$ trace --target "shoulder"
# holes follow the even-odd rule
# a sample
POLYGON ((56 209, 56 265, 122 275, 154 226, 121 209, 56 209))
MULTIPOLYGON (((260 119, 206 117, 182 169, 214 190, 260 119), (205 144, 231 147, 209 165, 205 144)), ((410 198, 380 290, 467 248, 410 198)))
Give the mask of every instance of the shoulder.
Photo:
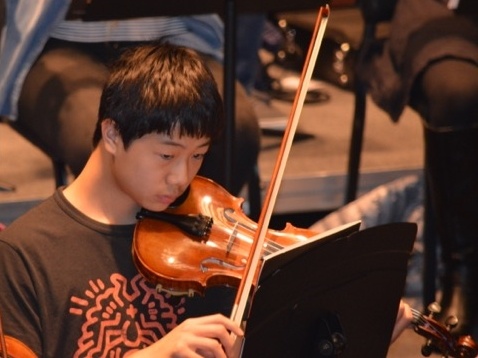
POLYGON ((0 241, 12 244, 14 246, 18 246, 22 241, 36 233, 49 232, 48 228, 58 225, 64 221, 61 217, 65 217, 64 211, 58 206, 57 191, 55 194, 40 203, 27 211, 16 219, 10 224, 6 226, 4 230, 0 234, 0 241))

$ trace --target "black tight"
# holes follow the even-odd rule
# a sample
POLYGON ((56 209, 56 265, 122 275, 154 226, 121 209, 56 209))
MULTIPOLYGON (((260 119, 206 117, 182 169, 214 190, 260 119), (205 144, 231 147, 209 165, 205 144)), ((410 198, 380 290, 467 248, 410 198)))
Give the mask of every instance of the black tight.
POLYGON ((411 94, 411 106, 416 109, 425 121, 426 125, 433 129, 440 131, 446 131, 464 129, 478 127, 478 65, 473 63, 457 59, 445 59, 436 62, 428 66, 424 73, 418 77, 416 84, 411 94))

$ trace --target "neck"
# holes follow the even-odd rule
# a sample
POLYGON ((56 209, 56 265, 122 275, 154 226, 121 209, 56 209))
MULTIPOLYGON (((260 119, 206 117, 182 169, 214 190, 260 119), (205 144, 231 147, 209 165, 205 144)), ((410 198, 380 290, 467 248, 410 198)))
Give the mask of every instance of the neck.
POLYGON ((135 216, 139 209, 138 205, 117 186, 116 182, 112 176, 110 169, 112 163, 110 154, 98 147, 97 147, 90 157, 85 167, 79 176, 64 190, 64 194, 68 201, 80 211, 87 216, 96 221, 107 224, 114 225, 119 225, 134 224, 136 220, 135 216))

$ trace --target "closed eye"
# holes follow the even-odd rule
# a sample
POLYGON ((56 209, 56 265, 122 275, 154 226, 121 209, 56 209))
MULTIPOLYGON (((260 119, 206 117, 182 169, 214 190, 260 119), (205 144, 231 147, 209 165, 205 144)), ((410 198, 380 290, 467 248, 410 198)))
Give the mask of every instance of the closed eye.
POLYGON ((193 157, 195 159, 199 160, 203 160, 206 154, 207 153, 202 153, 198 154, 194 154, 193 157))
POLYGON ((170 160, 174 158, 174 156, 169 154, 161 154, 159 155, 162 159, 169 160, 170 160))

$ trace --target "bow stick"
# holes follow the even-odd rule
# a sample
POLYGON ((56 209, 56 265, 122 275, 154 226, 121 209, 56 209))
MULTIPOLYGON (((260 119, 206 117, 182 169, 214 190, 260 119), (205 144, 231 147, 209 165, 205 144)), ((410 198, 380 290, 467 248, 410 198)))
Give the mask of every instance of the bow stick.
MULTIPOLYGON (((243 327, 245 310, 249 299, 251 295, 254 277, 261 259, 266 235, 281 182, 300 116, 320 48, 325 31, 330 11, 328 5, 320 6, 311 41, 292 108, 285 130, 278 156, 273 172, 271 182, 264 200, 264 204, 258 222, 258 229, 255 234, 253 243, 251 247, 251 252, 246 263, 245 272, 238 289, 231 315, 231 319, 243 327)), ((243 343, 236 337, 236 347, 243 343)))

